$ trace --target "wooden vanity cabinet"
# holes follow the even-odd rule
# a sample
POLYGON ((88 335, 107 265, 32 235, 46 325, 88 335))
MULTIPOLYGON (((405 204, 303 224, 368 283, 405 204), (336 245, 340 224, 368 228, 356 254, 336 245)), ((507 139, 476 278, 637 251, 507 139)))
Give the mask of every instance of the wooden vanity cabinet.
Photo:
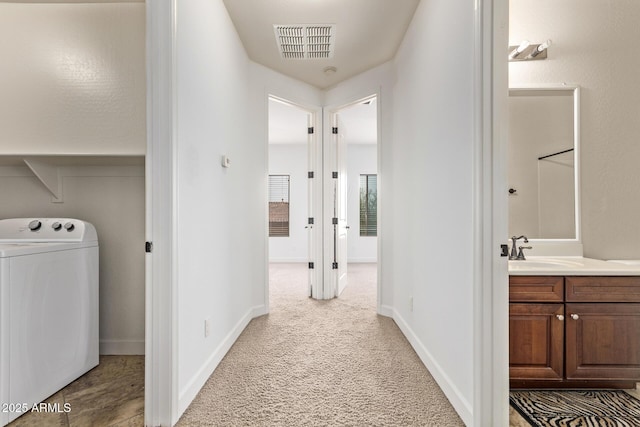
POLYGON ((510 378, 512 387, 633 387, 636 381, 640 381, 640 277, 606 277, 510 276, 510 308, 509 324, 510 378))
POLYGON ((564 376, 564 278, 551 276, 511 276, 509 291, 509 341, 510 379, 528 379, 561 381, 564 376))
POLYGON ((566 378, 578 380, 600 379, 615 380, 635 379, 640 382, 640 277, 566 277, 566 366, 566 378))

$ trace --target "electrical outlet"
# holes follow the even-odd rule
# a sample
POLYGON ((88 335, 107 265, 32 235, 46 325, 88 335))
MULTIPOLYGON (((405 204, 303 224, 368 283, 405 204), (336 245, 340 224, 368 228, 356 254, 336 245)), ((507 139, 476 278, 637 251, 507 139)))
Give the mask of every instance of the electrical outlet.
POLYGON ((409 300, 409 304, 410 312, 413 312, 413 297, 411 296, 409 300))
POLYGON ((211 323, 209 318, 206 318, 204 322, 204 337, 207 338, 210 334, 210 323, 211 323))

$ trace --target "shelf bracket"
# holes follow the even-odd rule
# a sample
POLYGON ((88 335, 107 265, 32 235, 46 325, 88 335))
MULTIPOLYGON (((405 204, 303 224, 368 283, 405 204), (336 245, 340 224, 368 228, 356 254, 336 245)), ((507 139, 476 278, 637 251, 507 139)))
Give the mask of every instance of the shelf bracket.
POLYGON ((62 190, 62 182, 58 167, 39 160, 31 159, 23 159, 24 162, 34 174, 42 183, 52 195, 52 203, 63 203, 62 190))

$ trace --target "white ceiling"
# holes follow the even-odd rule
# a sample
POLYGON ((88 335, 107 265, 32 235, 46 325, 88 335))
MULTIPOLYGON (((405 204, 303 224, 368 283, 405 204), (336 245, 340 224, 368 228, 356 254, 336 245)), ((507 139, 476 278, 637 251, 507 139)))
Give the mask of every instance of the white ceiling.
POLYGON ((327 88, 393 58, 408 27, 420 0, 223 0, 248 55, 253 61, 292 77, 320 88, 327 88), (278 51, 273 26, 285 24, 335 24, 335 52, 333 57, 328 59, 283 59, 278 51), (337 73, 328 76, 322 71, 329 66, 337 67, 337 73))

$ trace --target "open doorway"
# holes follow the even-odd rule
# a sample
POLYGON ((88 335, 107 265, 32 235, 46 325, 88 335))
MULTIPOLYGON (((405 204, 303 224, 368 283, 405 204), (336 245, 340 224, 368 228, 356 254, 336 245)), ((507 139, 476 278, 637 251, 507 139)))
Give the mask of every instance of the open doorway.
POLYGON ((314 276, 314 268, 317 262, 313 245, 313 227, 317 225, 313 212, 313 201, 315 173, 313 163, 315 156, 313 152, 315 138, 312 113, 285 100, 271 96, 268 102, 268 192, 268 231, 269 295, 278 290, 272 284, 272 280, 289 284, 292 288, 287 291, 313 297, 316 290, 313 286, 317 281, 314 276))
MULTIPOLYGON (((378 241, 378 147, 377 102, 376 96, 371 96, 337 108, 328 108, 324 118, 331 123, 331 138, 325 138, 324 156, 325 170, 325 215, 332 218, 332 226, 325 234, 325 256, 332 260, 331 268, 325 272, 337 298, 351 285, 359 286, 364 282, 377 284, 378 241)), ((372 294, 377 297, 377 288, 373 285, 372 294)), ((324 268, 329 269, 329 262, 324 268)))
MULTIPOLYGON (((270 281, 289 275, 301 284, 297 286, 296 291, 306 290, 308 296, 318 299, 330 299, 339 296, 348 285, 348 266, 350 262, 358 269, 353 273, 377 285, 378 237, 378 136, 376 95, 372 95, 349 104, 324 111, 324 139, 311 111, 271 95, 269 99, 268 187, 268 223, 269 295, 274 291, 270 281)), ((376 298, 378 293, 375 285, 373 293, 376 298)))

